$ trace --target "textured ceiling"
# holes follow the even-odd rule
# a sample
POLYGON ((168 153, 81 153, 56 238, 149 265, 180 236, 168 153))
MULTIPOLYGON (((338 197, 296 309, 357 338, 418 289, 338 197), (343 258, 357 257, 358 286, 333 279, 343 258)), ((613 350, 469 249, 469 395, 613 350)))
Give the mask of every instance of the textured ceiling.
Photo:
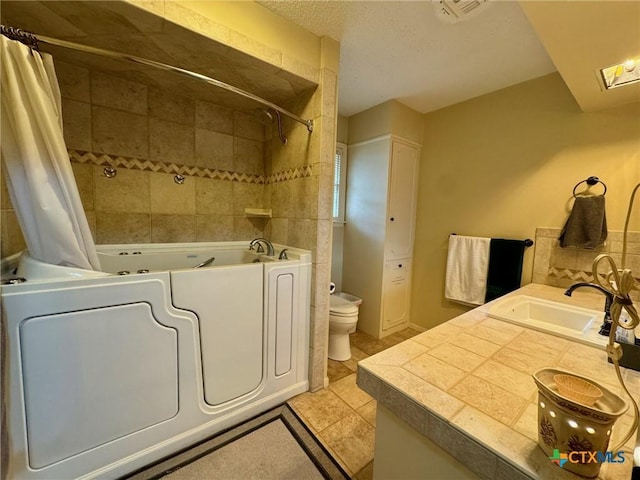
POLYGON ((422 113, 428 112, 543 75, 550 73, 556 69, 522 10, 518 2, 492 2, 483 10, 458 23, 443 22, 437 12, 438 2, 428 1, 326 1, 289 0, 285 1, 258 1, 264 6, 319 36, 329 36, 341 42, 339 111, 341 115, 349 116, 390 99, 396 99, 422 113))
POLYGON ((348 116, 393 98, 421 112, 425 113, 558 70, 583 111, 597 111, 621 105, 640 102, 640 84, 604 91, 598 76, 598 69, 635 57, 640 57, 640 1, 591 0, 587 1, 491 1, 459 23, 443 22, 437 12, 439 1, 357 1, 259 0, 260 4, 320 36, 329 36, 341 42, 339 112, 348 116))

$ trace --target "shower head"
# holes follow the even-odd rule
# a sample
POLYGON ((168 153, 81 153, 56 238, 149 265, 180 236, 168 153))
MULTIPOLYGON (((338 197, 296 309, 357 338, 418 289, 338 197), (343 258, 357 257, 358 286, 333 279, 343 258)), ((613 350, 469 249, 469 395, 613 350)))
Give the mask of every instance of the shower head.
POLYGON ((273 117, 269 110, 262 108, 257 108, 251 112, 254 117, 262 124, 266 126, 272 125, 273 121, 273 117))
POLYGON ((267 126, 272 125, 274 120, 274 116, 277 123, 278 130, 278 134, 279 138, 283 145, 286 145, 289 139, 284 135, 282 125, 282 121, 280 112, 274 109, 271 108, 267 109, 257 109, 263 115, 259 115, 260 120, 263 124, 267 126), (268 124, 266 120, 262 120, 266 116, 270 122, 268 124))

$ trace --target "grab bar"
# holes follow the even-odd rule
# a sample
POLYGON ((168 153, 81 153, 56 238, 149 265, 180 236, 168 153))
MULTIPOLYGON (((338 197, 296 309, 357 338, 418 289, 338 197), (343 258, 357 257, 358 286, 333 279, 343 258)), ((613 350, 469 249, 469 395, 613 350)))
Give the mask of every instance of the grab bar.
POLYGON ((215 259, 215 257, 211 257, 205 261, 196 265, 193 267, 194 269, 204 267, 210 265, 215 259))

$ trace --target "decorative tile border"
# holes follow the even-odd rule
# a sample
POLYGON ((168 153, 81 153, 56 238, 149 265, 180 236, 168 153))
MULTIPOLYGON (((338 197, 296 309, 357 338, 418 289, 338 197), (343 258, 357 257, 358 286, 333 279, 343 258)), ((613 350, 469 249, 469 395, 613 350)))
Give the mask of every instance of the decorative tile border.
POLYGON ((98 153, 86 152, 68 149, 70 161, 75 163, 102 166, 106 166, 159 173, 180 174, 180 175, 256 184, 273 184, 285 181, 312 176, 313 170, 312 166, 306 166, 298 168, 290 169, 267 176, 213 169, 155 161, 98 153))
MULTIPOLYGON (((572 283, 579 282, 592 282, 594 278, 591 268, 572 268, 571 265, 590 265, 597 255, 601 253, 608 253, 615 256, 620 255, 622 246, 622 231, 609 231, 609 238, 606 245, 597 250, 572 249, 564 249, 559 246, 558 238, 562 229, 550 228, 537 228, 536 233, 536 248, 534 262, 534 282, 557 286, 567 286, 572 283), (581 261, 577 262, 580 256, 581 261)), ((628 252, 638 252, 638 232, 628 232, 628 252)), ((640 272, 634 268, 633 272, 636 283, 632 289, 631 296, 640 299, 640 272)), ((632 257, 638 258, 638 253, 627 253, 632 257)))
MULTIPOLYGON (((551 277, 562 279, 562 278, 566 278, 573 281, 578 282, 592 282, 594 278, 592 272, 587 272, 583 270, 563 269, 559 269, 554 267, 550 267, 548 274, 551 277)), ((634 276, 637 282, 640 282, 640 277, 634 276)), ((634 285, 634 289, 638 290, 638 287, 634 285)))
POLYGON ((559 269, 554 267, 550 267, 548 273, 549 277, 560 278, 567 278, 574 281, 592 282, 594 278, 592 273, 581 270, 563 269, 559 269))
POLYGON ((290 169, 270 175, 266 179, 265 183, 269 184, 273 184, 281 182, 295 179, 299 178, 303 178, 312 176, 313 170, 312 166, 307 166, 299 168, 290 169))

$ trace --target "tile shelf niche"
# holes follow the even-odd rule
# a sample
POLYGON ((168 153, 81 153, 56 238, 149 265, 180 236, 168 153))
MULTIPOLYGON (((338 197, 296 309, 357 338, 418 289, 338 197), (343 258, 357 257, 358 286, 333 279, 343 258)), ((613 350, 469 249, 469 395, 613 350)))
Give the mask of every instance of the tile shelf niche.
POLYGON ((252 208, 245 208, 244 210, 246 218, 247 217, 251 217, 270 218, 272 217, 272 209, 252 208))

